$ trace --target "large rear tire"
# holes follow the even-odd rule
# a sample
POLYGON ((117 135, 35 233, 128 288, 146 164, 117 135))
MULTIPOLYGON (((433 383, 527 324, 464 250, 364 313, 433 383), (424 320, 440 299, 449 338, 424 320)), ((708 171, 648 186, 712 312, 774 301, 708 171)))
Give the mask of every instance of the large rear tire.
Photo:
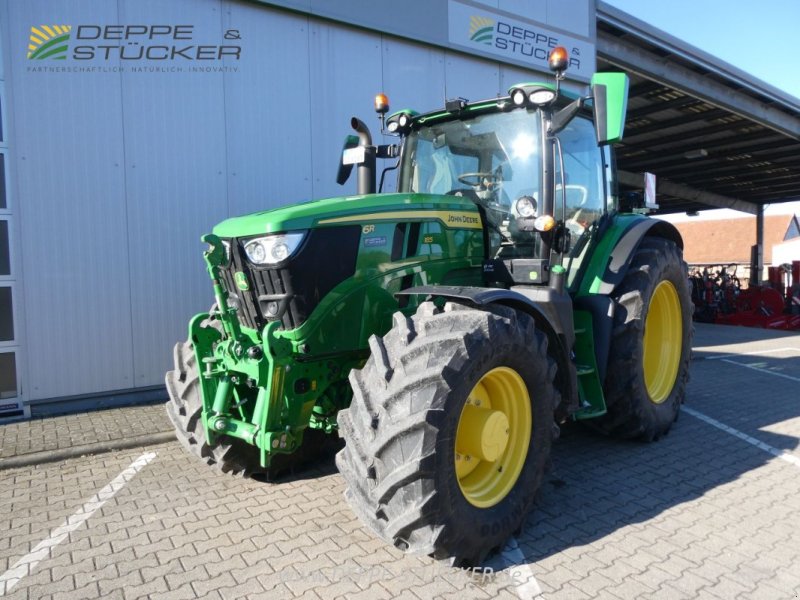
POLYGON ((629 270, 615 293, 615 320, 611 343, 605 389, 608 413, 593 423, 603 431, 619 437, 655 441, 667 433, 678 417, 688 381, 691 352, 693 306, 686 265, 679 247, 672 241, 660 238, 645 238, 635 252, 629 270))
POLYGON ((522 524, 541 482, 552 439, 555 365, 547 358, 547 337, 537 330, 530 316, 504 307, 479 310, 448 302, 442 311, 429 302, 422 304, 413 319, 396 312, 392 329, 384 338, 370 337, 371 356, 364 367, 349 374, 354 396, 350 408, 339 413, 338 423, 346 447, 337 454, 337 465, 347 484, 345 495, 355 513, 382 539, 409 553, 428 554, 457 566, 478 566, 491 550, 498 549, 522 524))

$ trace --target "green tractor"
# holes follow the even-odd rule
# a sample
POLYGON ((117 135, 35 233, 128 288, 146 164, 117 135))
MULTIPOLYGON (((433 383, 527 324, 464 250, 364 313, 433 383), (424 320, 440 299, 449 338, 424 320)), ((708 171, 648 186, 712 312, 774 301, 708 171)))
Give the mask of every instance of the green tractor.
POLYGON ((339 182, 357 165, 359 194, 290 206, 224 221, 202 240, 209 245, 204 257, 214 288, 215 306, 190 320, 188 341, 175 346, 175 369, 167 373, 168 412, 181 442, 202 460, 226 473, 267 477, 343 440, 335 461, 347 485, 346 497, 355 513, 377 535, 403 551, 427 554, 458 566, 476 566, 520 527, 530 510, 561 423, 584 419, 608 435, 652 441, 667 433, 678 416, 688 377, 692 328, 690 295, 679 232, 668 223, 646 217, 641 202, 619 207, 611 144, 622 139, 628 86, 626 74, 595 73, 588 97, 572 97, 558 88, 568 61, 561 47, 550 55, 556 82, 513 85, 507 96, 473 103, 449 100, 443 110, 422 114, 406 109, 386 117, 388 103, 380 94, 375 101, 384 132, 400 137, 398 144, 374 145, 368 128, 355 117, 343 153, 339 182), (376 158, 396 159, 397 193, 376 193, 376 158))

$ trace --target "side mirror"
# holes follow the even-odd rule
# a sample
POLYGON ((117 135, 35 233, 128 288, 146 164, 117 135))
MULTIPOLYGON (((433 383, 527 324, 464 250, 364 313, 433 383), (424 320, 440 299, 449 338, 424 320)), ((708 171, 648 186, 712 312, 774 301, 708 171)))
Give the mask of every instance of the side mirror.
POLYGON ((359 146, 359 137, 354 135, 346 136, 338 166, 336 181, 339 185, 344 185, 349 178, 353 168, 353 162, 345 162, 344 158, 347 152, 359 146))
POLYGON ((596 73, 592 76, 591 83, 595 127, 598 145, 604 145, 619 142, 623 135, 627 106, 629 79, 625 73, 596 73))

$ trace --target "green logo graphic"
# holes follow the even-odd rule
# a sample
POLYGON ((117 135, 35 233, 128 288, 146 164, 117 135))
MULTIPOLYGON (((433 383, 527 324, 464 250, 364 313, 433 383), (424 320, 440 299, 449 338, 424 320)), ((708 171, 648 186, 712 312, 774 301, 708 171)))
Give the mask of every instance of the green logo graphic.
POLYGON ((492 44, 495 22, 494 20, 485 17, 471 16, 470 21, 470 40, 474 42, 488 45, 492 44))
POLYGON ((65 60, 67 56, 68 44, 70 37, 71 25, 41 25, 31 27, 27 58, 39 60, 46 59, 65 60))
POLYGON ((249 291, 249 283, 246 276, 244 272, 239 271, 235 273, 234 279, 238 288, 243 291, 249 291))

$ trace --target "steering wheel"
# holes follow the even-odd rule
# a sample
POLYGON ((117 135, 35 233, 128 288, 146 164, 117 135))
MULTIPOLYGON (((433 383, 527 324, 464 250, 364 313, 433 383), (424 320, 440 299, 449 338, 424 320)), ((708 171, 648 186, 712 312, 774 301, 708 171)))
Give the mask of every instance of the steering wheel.
POLYGON ((497 173, 489 172, 470 172, 459 175, 457 178, 459 182, 477 189, 485 189, 490 190, 498 188, 502 185, 503 180, 499 177, 497 173))

